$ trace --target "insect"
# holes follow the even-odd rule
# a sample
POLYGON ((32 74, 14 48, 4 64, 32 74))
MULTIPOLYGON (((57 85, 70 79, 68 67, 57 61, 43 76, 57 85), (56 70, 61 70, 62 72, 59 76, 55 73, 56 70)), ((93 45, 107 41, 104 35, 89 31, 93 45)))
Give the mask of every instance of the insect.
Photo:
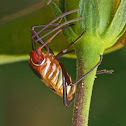
MULTIPOLYGON (((63 65, 58 59, 59 58, 63 55, 72 51, 68 51, 69 47, 70 47, 75 43, 82 37, 85 32, 84 30, 79 37, 77 39, 70 43, 70 45, 66 48, 61 51, 56 55, 54 55, 53 51, 46 45, 51 42, 54 37, 59 33, 65 29, 71 26, 69 23, 77 21, 82 19, 81 17, 67 21, 61 24, 60 23, 63 17, 74 12, 78 11, 80 9, 74 9, 76 10, 68 11, 66 12, 61 15, 52 21, 48 24, 43 25, 33 26, 31 30, 32 34, 32 50, 30 53, 30 57, 29 64, 34 73, 50 88, 56 93, 60 96, 64 98, 63 99, 64 106, 68 107, 72 102, 74 98, 73 96, 75 92, 76 88, 76 84, 79 82, 87 75, 91 72, 100 64, 102 60, 102 55, 100 58, 99 62, 88 72, 84 75, 78 80, 73 83, 65 69, 65 68, 63 65), (57 30, 58 30, 55 34, 46 41, 44 43, 43 39, 44 37, 57 30), (48 31, 49 29, 49 32, 45 34, 41 37, 40 38, 39 33, 46 31, 48 31), (34 29, 38 27, 43 27, 41 30, 36 32, 34 29), (37 48, 36 45, 36 44, 38 42, 42 45, 37 48), (44 48, 46 49, 46 52, 44 52, 40 51, 44 48), (53 26, 53 28, 48 28, 49 26, 53 26), (56 23, 57 20, 61 19, 57 22, 59 23, 56 23)), ((104 73, 111 73, 111 71, 103 70, 96 73, 99 73, 97 74, 104 73)))

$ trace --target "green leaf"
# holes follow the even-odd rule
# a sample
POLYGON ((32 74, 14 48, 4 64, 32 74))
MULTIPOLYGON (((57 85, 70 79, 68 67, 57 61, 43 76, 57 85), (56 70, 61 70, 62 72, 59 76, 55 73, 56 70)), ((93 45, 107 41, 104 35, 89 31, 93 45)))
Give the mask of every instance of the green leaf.
MULTIPOLYGON (((125 32, 126 28, 126 0, 121 0, 118 8, 111 23, 110 24, 110 25, 105 34, 106 38, 116 38, 117 41, 121 35, 125 32)), ((116 42, 113 41, 113 43, 110 42, 108 46, 112 45, 116 42)))
POLYGON ((66 0, 59 0, 59 7, 62 12, 65 12, 66 8, 65 6, 66 0))

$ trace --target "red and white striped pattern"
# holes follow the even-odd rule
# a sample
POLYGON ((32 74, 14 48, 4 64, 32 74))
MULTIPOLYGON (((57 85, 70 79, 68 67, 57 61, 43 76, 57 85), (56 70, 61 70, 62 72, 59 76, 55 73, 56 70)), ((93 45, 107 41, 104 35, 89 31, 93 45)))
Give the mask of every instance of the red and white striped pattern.
MULTIPOLYGON (((59 63, 56 59, 53 58, 55 57, 50 56, 46 53, 42 53, 44 57, 44 59, 41 64, 37 64, 33 63, 32 59, 29 60, 31 61, 30 64, 31 62, 33 67, 33 64, 42 77, 42 81, 49 87, 58 94, 58 95, 63 97, 63 86, 62 73, 63 75, 61 67, 59 63)), ((66 84, 67 86, 67 96, 68 100, 71 100, 72 98, 72 96, 75 92, 76 86, 70 86, 66 84)))

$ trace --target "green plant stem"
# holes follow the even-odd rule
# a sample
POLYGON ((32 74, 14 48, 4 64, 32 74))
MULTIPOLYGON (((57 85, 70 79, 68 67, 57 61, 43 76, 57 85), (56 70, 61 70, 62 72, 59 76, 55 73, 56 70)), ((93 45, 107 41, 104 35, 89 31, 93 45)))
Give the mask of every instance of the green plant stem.
MULTIPOLYGON (((85 78, 84 80, 80 82, 77 86, 76 98, 75 102, 74 113, 73 122, 73 126, 87 126, 88 122, 89 108, 90 106, 91 96, 93 88, 93 82, 92 80, 89 82, 87 84, 85 78)), ((80 69, 78 71, 78 78, 82 76, 83 74, 83 67, 81 63, 79 63, 78 66, 80 69)), ((93 79, 95 74, 96 69, 91 76, 90 74, 90 78, 92 76, 93 79)))
MULTIPOLYGON (((77 88, 75 102, 74 110, 73 121, 73 126, 88 126, 88 121, 89 113, 91 98, 93 88, 94 78, 95 80, 96 68, 94 71, 89 74, 78 84, 77 83, 77 88)), ((75 46, 77 56, 77 60, 78 68, 77 66, 78 74, 78 78, 79 78, 90 70, 94 66, 99 62, 100 55, 100 51, 102 51, 97 49, 93 46, 91 45, 85 46, 89 48, 84 49, 85 45, 84 43, 83 45, 81 41, 81 47, 80 44, 77 44, 77 46, 75 46)))

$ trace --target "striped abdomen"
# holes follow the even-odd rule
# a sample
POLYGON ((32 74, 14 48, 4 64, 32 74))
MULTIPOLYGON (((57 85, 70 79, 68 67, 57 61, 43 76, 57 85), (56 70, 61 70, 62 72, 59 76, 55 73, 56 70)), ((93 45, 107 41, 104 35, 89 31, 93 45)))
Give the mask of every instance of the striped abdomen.
MULTIPOLYGON (((30 65, 32 62, 32 67, 40 73, 42 79, 41 79, 44 83, 58 94, 58 95, 63 97, 63 84, 62 73, 63 75, 61 67, 58 61, 52 57, 45 53, 43 53, 44 57, 44 59, 41 64, 42 65, 36 66, 35 66, 31 60, 30 58, 30 65)), ((71 100, 72 98, 72 96, 75 92, 76 86, 70 86, 66 84, 67 86, 67 96, 68 100, 71 100)))

